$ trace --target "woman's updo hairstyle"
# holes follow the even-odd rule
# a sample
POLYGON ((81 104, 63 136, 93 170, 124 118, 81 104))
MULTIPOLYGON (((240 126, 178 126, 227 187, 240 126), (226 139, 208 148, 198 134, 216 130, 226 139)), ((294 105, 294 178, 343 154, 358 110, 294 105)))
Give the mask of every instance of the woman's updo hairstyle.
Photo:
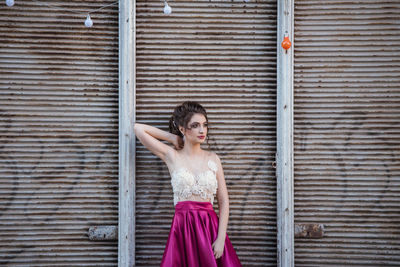
POLYGON ((169 124, 169 131, 172 133, 180 136, 183 137, 183 134, 182 134, 179 129, 179 125, 187 129, 188 124, 193 115, 197 113, 203 114, 205 117, 208 123, 208 119, 206 111, 198 102, 192 101, 185 101, 180 105, 176 106, 170 119, 169 124))

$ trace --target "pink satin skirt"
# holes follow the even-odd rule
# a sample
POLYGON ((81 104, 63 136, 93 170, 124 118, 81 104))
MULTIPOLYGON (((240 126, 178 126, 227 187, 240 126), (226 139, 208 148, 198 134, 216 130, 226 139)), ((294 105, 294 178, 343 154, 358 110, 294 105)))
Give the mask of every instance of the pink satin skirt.
POLYGON ((224 250, 222 255, 219 259, 215 259, 212 247, 212 244, 216 239, 218 235, 218 229, 219 219, 210 202, 192 201, 179 201, 175 207, 175 212, 160 267, 233 267, 242 266, 227 234, 226 236, 224 250))

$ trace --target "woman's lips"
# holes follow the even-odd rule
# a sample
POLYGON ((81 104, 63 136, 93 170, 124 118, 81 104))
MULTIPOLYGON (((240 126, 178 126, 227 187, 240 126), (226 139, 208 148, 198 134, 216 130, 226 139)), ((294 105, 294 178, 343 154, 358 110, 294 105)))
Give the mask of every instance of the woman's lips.
POLYGON ((206 137, 204 136, 198 136, 199 139, 204 139, 206 137))

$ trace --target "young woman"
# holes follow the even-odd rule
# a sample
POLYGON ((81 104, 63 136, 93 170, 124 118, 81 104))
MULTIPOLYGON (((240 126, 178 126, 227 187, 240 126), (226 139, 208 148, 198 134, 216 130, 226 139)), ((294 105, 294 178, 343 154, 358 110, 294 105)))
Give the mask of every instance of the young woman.
POLYGON ((137 137, 145 147, 165 162, 170 172, 174 199, 175 212, 160 267, 231 267, 242 266, 226 232, 229 214, 229 198, 220 159, 214 152, 203 150, 200 145, 208 138, 208 119, 205 109, 197 102, 187 101, 175 108, 169 123, 170 133, 145 124, 135 123, 134 128, 137 137), (219 207, 219 218, 213 208, 214 193, 217 195, 219 207), (170 142, 173 147, 167 145, 158 140, 164 140, 170 142))

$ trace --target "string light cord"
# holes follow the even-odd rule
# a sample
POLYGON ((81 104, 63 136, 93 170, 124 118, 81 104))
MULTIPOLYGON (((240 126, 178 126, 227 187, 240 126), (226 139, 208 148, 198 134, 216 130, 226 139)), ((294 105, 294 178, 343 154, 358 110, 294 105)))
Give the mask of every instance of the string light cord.
POLYGON ((54 8, 55 9, 66 11, 73 13, 82 15, 83 14, 87 14, 94 13, 100 10, 110 6, 118 4, 118 1, 116 1, 107 5, 101 7, 90 11, 83 11, 85 10, 80 11, 76 11, 70 10, 60 7, 53 5, 48 4, 37 0, 32 0, 32 1, 37 3, 43 5, 54 8))
MULTIPOLYGON (((107 7, 115 5, 119 3, 119 1, 116 1, 112 3, 102 6, 99 8, 93 10, 87 11, 77 11, 64 8, 55 5, 51 5, 38 0, 30 0, 33 2, 37 3, 37 4, 46 6, 51 8, 60 10, 64 11, 81 15, 84 14, 88 14, 84 23, 86 27, 91 27, 93 26, 93 22, 91 19, 90 14, 93 13, 97 12, 102 9, 107 7)), ((15 2, 14 0, 6 0, 6 5, 10 7, 13 6, 14 6, 15 2)))
MULTIPOLYGON (((82 15, 83 14, 87 14, 87 17, 84 23, 86 27, 91 27, 93 26, 93 22, 91 19, 90 14, 98 11, 104 8, 115 5, 119 3, 119 1, 116 1, 112 3, 102 6, 99 8, 89 11, 79 11, 71 10, 54 5, 51 5, 38 0, 32 0, 30 1, 35 2, 41 5, 42 5, 56 9, 82 15)), ((167 0, 164 0, 164 8, 163 10, 165 14, 169 15, 172 13, 172 9, 168 4, 167 0)), ((14 6, 14 0, 6 0, 7 7, 8 6, 14 6)), ((249 2, 251 0, 244 0, 245 2, 249 2)))
POLYGON ((94 10, 87 13, 94 13, 106 7, 118 4, 119 2, 120 1, 116 1, 116 2, 103 6, 95 10, 94 10))

